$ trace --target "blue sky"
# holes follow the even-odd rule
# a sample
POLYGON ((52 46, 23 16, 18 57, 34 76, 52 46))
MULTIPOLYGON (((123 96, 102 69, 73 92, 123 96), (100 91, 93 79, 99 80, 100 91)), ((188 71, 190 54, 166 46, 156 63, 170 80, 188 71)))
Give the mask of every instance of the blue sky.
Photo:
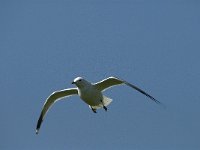
POLYGON ((200 123, 199 115, 200 95, 199 89, 200 81, 200 72, 199 68, 200 62, 200 36, 200 5, 198 1, 179 0, 163 2, 154 0, 125 0, 97 0, 76 1, 68 0, 55 0, 13 1, 0 1, 0 63, 1 73, 0 77, 1 103, 0 116, 1 120, 0 149, 5 150, 21 149, 38 150, 73 149, 123 149, 146 150, 154 149, 167 150, 195 150, 200 149, 199 137, 200 133, 199 127, 200 123), (56 90, 72 87, 71 82, 76 76, 82 76, 91 82, 95 82, 112 75, 120 77, 140 87, 166 105, 166 110, 158 106, 146 97, 126 86, 120 86, 106 91, 105 95, 113 99, 108 111, 100 110, 95 114, 77 97, 71 97, 65 100, 57 102, 48 113, 42 125, 39 136, 35 134, 35 128, 42 106, 49 94, 56 90))

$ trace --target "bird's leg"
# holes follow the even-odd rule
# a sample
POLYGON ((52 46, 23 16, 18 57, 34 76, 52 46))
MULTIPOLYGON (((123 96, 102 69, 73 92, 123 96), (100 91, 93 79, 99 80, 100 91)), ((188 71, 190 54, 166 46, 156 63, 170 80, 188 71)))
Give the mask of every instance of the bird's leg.
POLYGON ((104 110, 107 111, 107 107, 105 106, 104 105, 103 100, 101 100, 104 110))
POLYGON ((96 110, 97 109, 95 109, 91 106, 89 104, 89 108, 95 113, 97 113, 96 110))
POLYGON ((103 106, 104 110, 107 111, 107 107, 103 106))
POLYGON ((97 113, 96 110, 97 109, 91 108, 94 113, 97 113))

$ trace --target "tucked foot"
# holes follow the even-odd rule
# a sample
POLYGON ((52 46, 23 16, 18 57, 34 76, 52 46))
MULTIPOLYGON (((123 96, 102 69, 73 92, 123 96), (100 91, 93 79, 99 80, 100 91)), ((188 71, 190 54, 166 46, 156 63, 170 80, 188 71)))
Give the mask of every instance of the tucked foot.
POLYGON ((92 110, 94 113, 98 113, 95 111, 97 110, 92 108, 92 110))
POLYGON ((104 105, 103 100, 101 100, 104 110, 107 111, 107 107, 105 106, 104 105))
POLYGON ((103 106, 104 110, 107 111, 107 107, 103 106))

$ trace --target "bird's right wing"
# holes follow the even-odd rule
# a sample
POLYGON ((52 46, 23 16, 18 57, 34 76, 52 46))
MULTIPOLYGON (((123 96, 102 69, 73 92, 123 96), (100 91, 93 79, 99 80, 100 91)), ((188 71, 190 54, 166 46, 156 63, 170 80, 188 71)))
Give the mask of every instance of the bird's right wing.
POLYGON ((53 104, 57 101, 65 97, 71 96, 73 95, 77 95, 78 93, 78 92, 77 88, 68 88, 70 89, 65 89, 60 91, 56 91, 51 94, 46 100, 43 107, 39 118, 37 124, 36 130, 36 134, 38 134, 40 127, 45 116, 48 111, 53 104))

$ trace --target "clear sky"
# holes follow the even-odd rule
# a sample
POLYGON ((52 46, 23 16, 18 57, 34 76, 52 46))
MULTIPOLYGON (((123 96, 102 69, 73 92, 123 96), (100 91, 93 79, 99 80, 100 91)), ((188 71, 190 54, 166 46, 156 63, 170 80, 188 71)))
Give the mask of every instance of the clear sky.
POLYGON ((199 90, 200 80, 200 3, 196 0, 170 0, 163 2, 156 0, 34 0, 6 0, 0 0, 0 89, 1 93, 0 126, 1 130, 0 139, 0 150, 47 150, 86 149, 90 150, 113 149, 152 150, 200 150, 200 117, 200 94, 199 90), (93 83, 110 76, 118 76, 140 87, 166 105, 166 109, 162 108, 143 95, 125 86, 119 86, 105 92, 105 95, 112 98, 113 102, 108 108, 108 113, 100 109, 96 115, 76 96, 57 102, 49 111, 42 125, 39 135, 35 135, 35 127, 45 99, 54 91, 70 87, 74 87, 71 83, 76 76, 82 76, 93 83))

